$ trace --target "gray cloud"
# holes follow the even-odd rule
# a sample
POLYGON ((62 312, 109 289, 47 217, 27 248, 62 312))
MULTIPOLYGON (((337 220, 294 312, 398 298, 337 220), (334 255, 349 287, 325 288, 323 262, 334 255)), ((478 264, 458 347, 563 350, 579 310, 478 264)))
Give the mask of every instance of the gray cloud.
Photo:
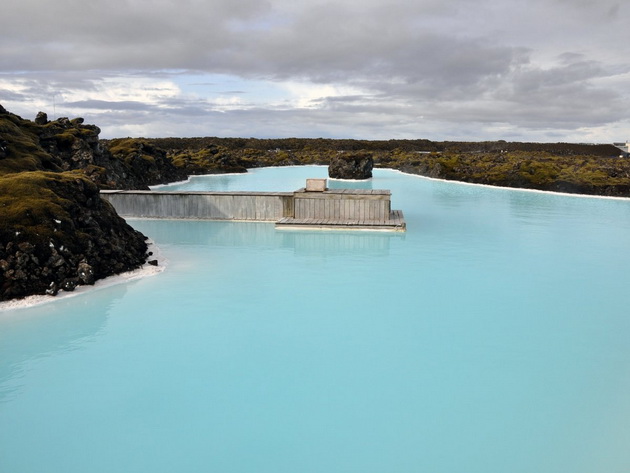
POLYGON ((0 20, 0 85, 0 99, 21 111, 32 105, 44 107, 56 99, 62 112, 90 113, 104 130, 118 131, 133 126, 151 133, 197 134, 204 125, 226 134, 310 136, 314 134, 370 138, 374 133, 413 137, 445 138, 476 133, 484 140, 500 129, 516 137, 579 136, 589 129, 592 136, 606 141, 628 126, 630 71, 630 42, 623 40, 629 6, 615 0, 490 0, 470 1, 342 0, 333 3, 321 0, 211 0, 150 0, 76 1, 6 0, 0 20), (289 82, 351 89, 355 92, 305 97, 308 107, 297 106, 288 99, 262 99, 241 84, 227 86, 204 79, 216 74, 272 84, 289 82), (188 81, 189 93, 169 88, 169 81, 181 85, 180 78, 195 73, 201 79, 188 81), (203 126, 185 121, 207 118, 203 126), (165 84, 150 85, 146 78, 165 84))
POLYGON ((0 102, 5 101, 18 101, 22 99, 23 95, 23 94, 18 93, 6 90, 0 90, 0 102))
POLYGON ((79 109, 92 109, 110 111, 155 111, 156 107, 154 106, 135 101, 115 101, 93 100, 81 100, 83 101, 65 102, 63 106, 79 109))

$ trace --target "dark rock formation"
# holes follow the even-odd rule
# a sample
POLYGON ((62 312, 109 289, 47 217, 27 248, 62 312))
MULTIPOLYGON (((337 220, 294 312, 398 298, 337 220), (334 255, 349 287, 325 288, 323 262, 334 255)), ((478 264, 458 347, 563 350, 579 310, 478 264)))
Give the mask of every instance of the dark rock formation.
POLYGON ((35 122, 25 120, 0 106, 0 301, 36 294, 56 294, 60 290, 71 291, 78 285, 91 285, 98 279, 140 267, 147 260, 145 237, 129 226, 99 194, 99 188, 146 189, 151 185, 186 178, 185 172, 176 169, 163 151, 138 140, 132 140, 132 145, 115 147, 116 156, 99 139, 100 128, 85 124, 82 118, 69 119, 64 117, 51 122, 43 112, 39 113, 35 122))
POLYGON ((91 180, 104 189, 147 189, 151 185, 164 183, 186 178, 185 174, 178 171, 166 157, 165 153, 150 146, 143 147, 141 140, 131 140, 138 143, 133 146, 115 148, 115 155, 99 141, 100 128, 94 125, 84 124, 83 118, 70 119, 63 117, 38 130, 39 144, 50 154, 60 159, 62 170, 82 170, 91 180))
POLYGON ((46 125, 48 122, 48 117, 46 113, 39 111, 35 119, 35 123, 39 125, 46 125))
POLYGON ((190 175, 196 175, 214 173, 242 173, 247 172, 247 162, 225 148, 211 144, 197 150, 191 150, 189 149, 177 152, 171 152, 169 157, 175 166, 190 175))
POLYGON ((354 179, 358 180, 367 179, 372 178, 373 160, 371 153, 339 153, 330 160, 328 171, 330 177, 340 179, 354 179))
POLYGON ((186 170, 177 168, 167 156, 166 151, 142 139, 125 138, 102 142, 102 155, 96 163, 105 168, 108 175, 109 182, 101 184, 101 188, 130 189, 148 189, 148 186, 184 180, 189 176, 186 170))
POLYGON ((115 211, 111 205, 100 198, 97 186, 78 173, 24 172, 14 176, 0 177, 0 301, 37 294, 56 294, 59 290, 72 291, 79 285, 91 285, 96 280, 115 274, 134 269, 144 264, 147 258, 146 238, 127 224, 115 211))
POLYGON ((49 122, 46 114, 40 111, 34 123, 1 109, 0 114, 0 159, 11 157, 0 164, 0 173, 41 170, 54 171, 80 170, 101 188, 110 189, 147 189, 151 185, 160 184, 184 179, 188 176, 184 170, 177 169, 166 155, 164 151, 142 140, 127 139, 111 141, 111 147, 99 139, 100 128, 94 125, 84 124, 84 119, 79 117, 71 120, 65 117, 49 122))

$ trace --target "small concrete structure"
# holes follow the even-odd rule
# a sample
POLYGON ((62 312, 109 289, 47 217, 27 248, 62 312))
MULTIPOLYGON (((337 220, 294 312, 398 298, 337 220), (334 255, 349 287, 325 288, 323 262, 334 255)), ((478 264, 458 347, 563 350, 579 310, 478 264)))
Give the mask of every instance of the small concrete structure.
POLYGON ((391 211, 391 193, 387 190, 333 189, 316 193, 311 193, 301 189, 294 193, 294 218, 320 218, 341 220, 346 219, 355 219, 377 221, 383 221, 389 218, 391 211))
POLYGON ((623 153, 619 156, 622 157, 629 157, 630 153, 630 141, 626 141, 625 143, 621 142, 617 142, 613 143, 613 145, 620 149, 623 153))
POLYGON ((391 211, 391 192, 387 190, 337 189, 331 189, 321 192, 307 192, 304 188, 294 192, 294 215, 285 217, 276 223, 276 228, 291 229, 315 228, 320 229, 357 229, 405 231, 406 227, 401 211, 391 211))
POLYGON ((309 183, 316 180, 308 179, 306 188, 295 191, 293 195, 293 202, 294 215, 286 216, 276 222, 276 229, 337 229, 346 230, 351 229, 401 231, 406 231, 406 224, 401 210, 391 210, 391 192, 387 190, 341 189, 330 189, 326 190, 325 179, 315 187, 320 190, 313 192, 308 189, 309 183))
POLYGON ((186 192, 101 190, 101 197, 111 203, 119 214, 124 217, 250 221, 260 221, 275 222, 278 229, 356 229, 406 231, 406 225, 401 211, 391 211, 391 192, 387 190, 326 189, 326 179, 308 179, 306 187, 293 192, 204 192, 196 191, 186 192))
POLYGON ((323 192, 327 190, 327 179, 306 179, 306 186, 305 190, 308 192, 323 192))

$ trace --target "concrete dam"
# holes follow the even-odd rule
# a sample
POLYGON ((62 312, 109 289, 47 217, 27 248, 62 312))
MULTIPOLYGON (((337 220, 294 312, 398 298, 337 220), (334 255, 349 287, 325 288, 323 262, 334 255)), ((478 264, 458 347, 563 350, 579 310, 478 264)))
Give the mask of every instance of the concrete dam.
POLYGON ((121 217, 247 221, 275 222, 278 229, 349 229, 405 231, 406 226, 401 210, 391 210, 391 192, 387 190, 326 189, 326 179, 308 179, 306 187, 293 192, 226 192, 204 191, 175 192, 157 191, 125 191, 121 190, 101 191, 101 197, 111 203, 121 217))

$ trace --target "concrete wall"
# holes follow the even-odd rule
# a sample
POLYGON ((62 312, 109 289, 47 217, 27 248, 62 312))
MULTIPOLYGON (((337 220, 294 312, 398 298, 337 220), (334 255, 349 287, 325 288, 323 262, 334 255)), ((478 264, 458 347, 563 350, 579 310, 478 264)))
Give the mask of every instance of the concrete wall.
POLYGON ((361 220, 382 222, 390 220, 391 211, 390 192, 386 190, 333 189, 320 192, 309 192, 302 189, 292 193, 250 192, 171 192, 149 191, 101 191, 101 197, 111 203, 119 214, 124 217, 227 220, 262 221, 277 221, 285 217, 301 219, 361 220))
POLYGON ((276 221, 284 217, 289 217, 294 215, 293 200, 293 193, 237 192, 171 192, 149 191, 101 191, 101 197, 111 203, 119 214, 124 217, 167 218, 182 218, 222 220, 276 221))

